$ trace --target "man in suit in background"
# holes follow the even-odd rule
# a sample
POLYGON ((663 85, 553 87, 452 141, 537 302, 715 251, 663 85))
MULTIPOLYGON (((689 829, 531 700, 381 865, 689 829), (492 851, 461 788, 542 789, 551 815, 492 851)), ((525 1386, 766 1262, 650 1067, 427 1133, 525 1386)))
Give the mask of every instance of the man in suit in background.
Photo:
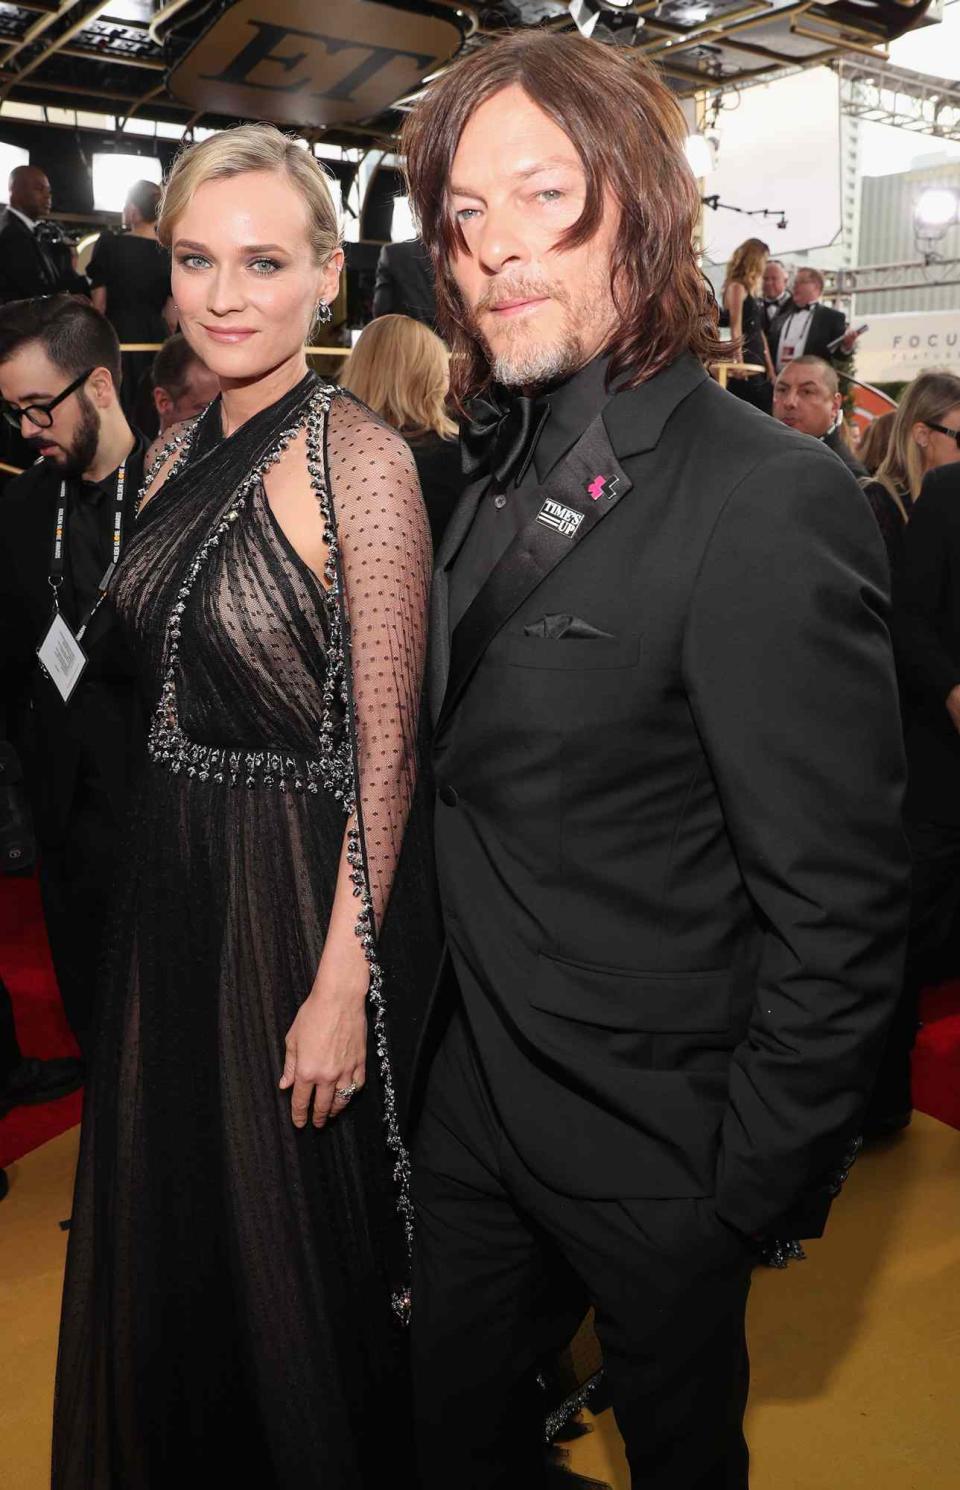
POLYGON ((758 1236, 819 1236, 875 1070, 900 978, 908 868, 900 820, 903 754, 888 618, 886 560, 874 520, 836 456, 721 391, 703 365, 723 355, 692 246, 700 198, 683 153, 686 124, 666 85, 644 60, 579 36, 522 32, 475 53, 443 74, 406 120, 403 144, 415 213, 439 266, 437 294, 456 396, 472 398, 464 447, 475 475, 451 520, 436 562, 430 674, 438 797, 435 840, 449 954, 423 1051, 413 1142, 416 1231, 412 1341, 422 1490, 536 1490, 545 1483, 535 1375, 552 1320, 557 1346, 581 1291, 593 1304, 612 1399, 637 1490, 742 1490, 747 1485, 745 1304, 758 1236))
POLYGON ((38 235, 38 227, 51 210, 52 198, 49 180, 40 168, 32 165, 20 165, 11 172, 8 185, 8 206, 0 211, 0 303, 58 293, 88 294, 88 280, 73 268, 69 249, 65 244, 47 242, 42 232, 38 235))
POLYGON ((415 239, 383 245, 378 260, 373 301, 373 318, 388 314, 402 314, 422 322, 432 329, 436 327, 436 310, 433 269, 429 254, 419 240, 415 239))
POLYGON ((788 427, 817 438, 837 455, 857 479, 866 478, 867 470, 853 453, 843 433, 842 396, 836 371, 822 358, 806 354, 788 362, 777 375, 773 391, 773 415, 788 427))
POLYGON ((803 267, 796 271, 792 293, 792 303, 788 303, 768 328, 767 334, 776 372, 794 358, 807 354, 818 356, 836 366, 848 365, 857 340, 857 332, 849 329, 847 320, 841 311, 825 306, 821 300, 825 282, 822 273, 814 268, 803 267))
POLYGON ((119 402, 120 353, 114 328, 88 302, 64 296, 12 303, 0 309, 0 393, 5 417, 15 417, 38 463, 8 484, 0 497, 0 673, 14 720, 11 735, 23 761, 40 850, 40 881, 52 956, 67 1017, 82 1049, 89 1043, 97 966, 132 778, 144 748, 145 721, 132 658, 102 597, 121 545, 132 530, 143 469, 143 441, 130 429, 119 402), (53 586, 59 613, 86 653, 87 664, 66 700, 38 659, 37 650, 53 622, 53 586))
POLYGON ((788 286, 788 273, 782 262, 776 259, 769 259, 764 271, 762 292, 765 329, 786 309, 792 306, 792 299, 788 286))
POLYGON ((880 1137, 908 1124, 911 1114, 910 1057, 917 1030, 919 992, 925 983, 957 974, 958 934, 960 930, 960 410, 944 417, 944 430, 927 431, 944 446, 946 463, 928 473, 904 533, 902 560, 897 578, 894 635, 903 694, 908 771, 905 817, 913 861, 913 894, 910 938, 904 987, 869 1108, 867 1131, 880 1137))

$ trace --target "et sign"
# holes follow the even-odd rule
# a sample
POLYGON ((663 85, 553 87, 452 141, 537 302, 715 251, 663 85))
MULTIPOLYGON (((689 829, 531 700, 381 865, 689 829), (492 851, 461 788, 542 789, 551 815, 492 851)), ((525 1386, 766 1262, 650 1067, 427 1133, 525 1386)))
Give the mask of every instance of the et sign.
POLYGON ((450 18, 361 0, 240 0, 223 11, 168 75, 167 86, 171 95, 204 112, 298 126, 323 126, 360 121, 379 115, 459 50, 464 37, 451 9, 450 18))

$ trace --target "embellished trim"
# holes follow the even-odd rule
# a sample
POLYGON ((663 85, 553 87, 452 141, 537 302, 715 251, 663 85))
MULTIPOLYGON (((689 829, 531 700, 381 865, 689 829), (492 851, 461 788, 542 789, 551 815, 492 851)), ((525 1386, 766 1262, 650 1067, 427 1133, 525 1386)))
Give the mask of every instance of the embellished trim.
POLYGON ((560 1431, 571 1419, 588 1405, 593 1395, 604 1379, 604 1373, 602 1369, 593 1375, 579 1388, 568 1397, 552 1412, 546 1416, 544 1427, 544 1440, 548 1445, 560 1431))
MULTIPOLYGON (((374 912, 359 803, 359 771, 353 746, 353 734, 348 731, 335 763, 338 769, 334 789, 352 823, 347 828, 347 854, 355 896, 361 903, 354 929, 361 943, 369 970, 368 1002, 373 1012, 373 1034, 380 1072, 386 1142, 393 1164, 392 1175, 397 1188, 396 1205, 410 1256, 414 1237, 410 1158, 401 1134, 389 1043, 382 969, 378 960, 374 912)), ((350 639, 344 604, 341 555, 335 514, 326 473, 325 420, 312 405, 307 418, 307 461, 310 478, 319 502, 328 554, 325 575, 333 603, 331 610, 330 657, 336 660, 325 678, 324 722, 331 718, 335 701, 339 700, 358 732, 353 704, 350 670, 350 639)), ((394 1294, 393 1305, 402 1323, 409 1323, 410 1310, 409 1289, 394 1294)))
MULTIPOLYGON (((246 475, 194 557, 178 591, 167 623, 161 693, 149 730, 148 749, 151 759, 173 773, 233 787, 269 787, 317 794, 321 788, 341 803, 346 820, 347 854, 354 896, 360 901, 355 928, 369 968, 368 1002, 372 1012, 372 1031, 380 1071, 385 1137, 397 1192, 396 1203, 409 1257, 413 1243, 413 1207, 410 1193, 411 1165, 401 1134, 389 1046, 383 972, 377 954, 374 913, 358 798, 359 776, 354 745, 355 718, 350 673, 350 646, 337 527, 326 474, 325 441, 326 420, 335 390, 322 386, 311 398, 296 425, 281 432, 270 449, 246 475), (187 738, 179 723, 176 688, 183 615, 197 580, 206 563, 248 505, 252 492, 302 429, 306 430, 307 470, 320 508, 327 558, 323 577, 328 601, 328 634, 322 696, 319 754, 315 760, 269 750, 246 752, 199 744, 187 738)), ((198 419, 162 448, 142 486, 138 513, 150 484, 169 455, 178 452, 167 477, 180 470, 190 454, 198 419)), ((395 1291, 390 1302, 401 1323, 410 1322, 410 1290, 395 1291)))

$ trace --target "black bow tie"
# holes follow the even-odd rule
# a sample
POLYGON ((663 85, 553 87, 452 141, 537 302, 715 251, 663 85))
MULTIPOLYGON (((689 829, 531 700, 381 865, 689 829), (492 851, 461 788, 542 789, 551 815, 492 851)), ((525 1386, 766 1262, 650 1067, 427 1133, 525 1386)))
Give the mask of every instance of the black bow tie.
POLYGON ((535 398, 510 394, 498 387, 470 401, 468 418, 461 428, 461 451, 464 474, 472 480, 488 471, 496 486, 503 490, 511 481, 516 485, 522 480, 532 458, 537 441, 550 410, 549 400, 542 396, 535 398))

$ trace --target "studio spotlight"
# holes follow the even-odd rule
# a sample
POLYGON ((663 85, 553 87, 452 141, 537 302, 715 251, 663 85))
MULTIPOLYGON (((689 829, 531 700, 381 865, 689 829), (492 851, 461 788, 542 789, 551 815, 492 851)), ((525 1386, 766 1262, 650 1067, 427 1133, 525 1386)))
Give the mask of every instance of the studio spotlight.
POLYGON ((917 228, 925 237, 940 238, 960 217, 960 193, 955 189, 944 187, 932 187, 923 191, 916 202, 914 217, 917 228))

